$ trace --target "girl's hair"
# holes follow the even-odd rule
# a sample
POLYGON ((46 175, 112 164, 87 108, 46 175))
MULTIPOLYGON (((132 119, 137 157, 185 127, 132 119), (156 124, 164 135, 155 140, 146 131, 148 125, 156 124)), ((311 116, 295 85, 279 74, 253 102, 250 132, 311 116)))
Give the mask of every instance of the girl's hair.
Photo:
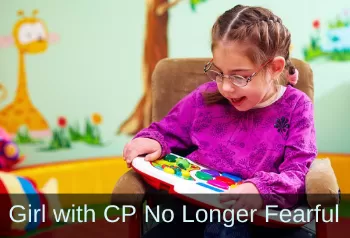
MULTIPOLYGON (((236 5, 236 6, 222 14, 213 25, 211 34, 212 36, 212 46, 211 44, 212 52, 216 45, 220 41, 236 41, 249 44, 253 47, 248 47, 247 55, 252 62, 259 65, 278 55, 284 57, 286 64, 287 73, 292 74, 296 71, 290 60, 289 51, 291 40, 291 35, 288 29, 283 24, 281 19, 266 8, 258 7, 252 7, 240 5, 236 5)), ((224 97, 218 92, 204 94, 207 103, 214 103, 224 100, 224 97)))

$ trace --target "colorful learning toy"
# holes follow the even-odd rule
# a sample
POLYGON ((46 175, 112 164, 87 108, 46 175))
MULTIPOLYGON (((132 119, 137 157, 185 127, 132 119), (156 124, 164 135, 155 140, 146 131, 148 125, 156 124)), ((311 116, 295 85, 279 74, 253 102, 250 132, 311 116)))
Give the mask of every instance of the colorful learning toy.
MULTIPOLYGON (((219 172, 195 163, 187 158, 171 153, 160 159, 150 162, 144 160, 144 157, 138 157, 133 160, 132 165, 133 169, 140 174, 141 174, 146 182, 157 189, 166 189, 170 194, 174 194, 186 200, 198 205, 208 208, 228 209, 226 205, 219 202, 218 196, 223 193, 238 186, 245 181, 241 178, 232 174, 219 172)), ((308 222, 297 222, 293 221, 285 222, 280 220, 280 211, 271 209, 270 212, 276 214, 269 217, 270 225, 282 224, 285 226, 300 226, 301 223, 305 224, 308 222)), ((266 217, 266 210, 261 210, 255 213, 255 223, 265 223, 266 217)), ((296 211, 301 209, 304 210, 308 208, 304 207, 299 207, 296 211)), ((292 215, 295 211, 290 211, 292 215)), ((234 204, 233 200, 230 204, 234 204)))
POLYGON ((243 182, 242 179, 234 175, 226 173, 221 173, 215 170, 212 170, 201 165, 195 163, 187 158, 171 153, 162 158, 152 162, 145 161, 143 157, 139 157, 133 160, 132 167, 138 172, 143 175, 146 181, 157 188, 166 188, 171 193, 179 194, 191 199, 191 198, 199 202, 215 207, 223 207, 217 200, 215 196, 222 192, 226 191, 237 186, 243 182), (214 194, 209 196, 203 196, 203 194, 214 194))

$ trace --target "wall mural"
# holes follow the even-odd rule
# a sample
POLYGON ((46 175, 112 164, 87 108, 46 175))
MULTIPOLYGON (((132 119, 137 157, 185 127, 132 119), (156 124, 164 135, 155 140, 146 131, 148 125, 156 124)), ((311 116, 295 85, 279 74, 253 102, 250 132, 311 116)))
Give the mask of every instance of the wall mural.
POLYGON ((81 128, 78 122, 69 124, 69 122, 66 117, 59 117, 57 120, 57 127, 53 129, 52 133, 52 137, 47 147, 44 147, 39 150, 43 151, 47 151, 72 148, 72 142, 81 142, 85 143, 89 145, 97 145, 101 146, 105 144, 102 143, 101 134, 98 126, 102 123, 102 116, 97 113, 93 113, 90 118, 86 118, 85 125, 81 128))
MULTIPOLYGON (((110 127, 103 135, 104 130, 103 126, 108 125, 109 116, 105 113, 100 113, 97 109, 81 113, 81 115, 67 115, 59 111, 52 119, 52 110, 45 109, 35 102, 30 88, 27 84, 31 82, 36 86, 30 75, 27 68, 33 57, 52 57, 44 54, 57 44, 62 47, 65 42, 60 42, 61 36, 53 32, 51 28, 47 26, 45 20, 39 18, 39 11, 35 10, 26 14, 22 11, 18 11, 18 17, 13 24, 12 31, 0 37, 0 48, 11 48, 15 50, 6 52, 18 56, 18 60, 8 63, 16 68, 14 73, 4 81, 0 81, 0 125, 13 139, 19 146, 20 150, 25 156, 24 164, 36 164, 66 160, 81 159, 91 157, 100 158, 113 155, 117 149, 124 141, 124 136, 110 135, 110 127), (11 92, 8 82, 15 83, 16 89, 11 92)), ((125 120, 119 123, 116 134, 133 135, 143 128, 147 127, 151 122, 151 75, 158 61, 168 57, 168 30, 169 10, 182 2, 194 13, 200 9, 201 4, 207 0, 146 0, 146 21, 145 30, 146 36, 144 41, 142 69, 142 75, 143 93, 140 99, 134 107, 131 114, 125 116, 125 120)), ((340 14, 328 22, 318 18, 312 22, 313 30, 309 45, 304 50, 305 61, 350 61, 350 20, 349 15, 350 11, 345 10, 340 14)), ((30 70, 36 71, 40 70, 41 65, 34 63, 30 70)), ((47 60, 49 66, 51 61, 47 60)))
MULTIPOLYGON (((59 42, 60 37, 55 33, 49 32, 48 27, 42 19, 37 18, 39 11, 34 9, 31 16, 25 16, 24 11, 18 11, 19 20, 14 24, 12 36, 0 36, 0 48, 5 48, 15 46, 18 51, 18 64, 17 87, 13 101, 7 105, 0 107, 0 128, 4 129, 18 145, 27 144, 37 147, 37 151, 53 151, 73 148, 72 142, 82 142, 88 145, 101 146, 105 144, 102 141, 99 125, 103 122, 103 116, 96 112, 87 117, 83 126, 80 126, 78 122, 74 122, 63 116, 57 117, 57 124, 51 128, 45 117, 45 113, 41 112, 33 103, 31 99, 27 84, 28 79, 26 72, 26 54, 34 55, 41 54, 47 51, 49 45, 59 42)), ((4 84, 0 82, 0 103, 7 99, 8 91, 4 84)))
MULTIPOLYGON (((17 89, 14 101, 0 109, 0 126, 6 129, 8 133, 12 135, 17 133, 20 128, 24 126, 30 131, 31 135, 38 137, 46 136, 50 134, 50 128, 44 116, 33 104, 30 97, 27 86, 27 81, 25 55, 30 54, 40 54, 45 52, 50 44, 58 40, 57 34, 49 34, 47 27, 44 22, 36 17, 38 11, 34 9, 32 17, 25 17, 24 12, 19 10, 18 14, 21 18, 15 24, 13 28, 13 36, 5 36, 0 38, 0 47, 8 47, 14 45, 18 50, 18 64, 17 89)), ((2 102, 7 96, 7 91, 5 86, 1 85, 0 89, 2 90, 2 102)))
POLYGON ((350 61, 350 10, 346 9, 334 19, 330 20, 327 24, 322 25, 320 20, 314 20, 312 24, 314 29, 313 35, 310 40, 310 43, 308 47, 304 49, 304 56, 306 61, 312 61, 318 59, 325 59, 331 61, 350 61))
MULTIPOLYGON (((131 115, 122 123, 117 132, 117 134, 121 134, 134 135, 140 130, 148 126, 151 122, 151 103, 152 99, 151 90, 151 76, 154 69, 159 60, 168 57, 168 40, 167 36, 168 18, 168 12, 170 8, 175 6, 184 0, 146 0, 146 36, 144 44, 143 69, 143 94, 140 100, 131 115)), ((206 0, 188 0, 191 8, 195 12, 198 4, 206 2, 206 0)))

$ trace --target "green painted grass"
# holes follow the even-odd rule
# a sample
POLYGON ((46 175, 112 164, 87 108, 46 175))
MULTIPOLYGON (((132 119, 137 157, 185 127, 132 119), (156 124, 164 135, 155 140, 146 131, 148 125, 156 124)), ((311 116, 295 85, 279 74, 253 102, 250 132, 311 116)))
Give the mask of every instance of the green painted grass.
POLYGON ((325 52, 322 51, 320 47, 312 47, 310 46, 304 50, 304 57, 306 61, 311 61, 320 58, 324 58, 332 61, 336 61, 340 62, 345 61, 350 61, 350 49, 345 50, 341 51, 325 52))
POLYGON ((25 125, 18 130, 14 139, 14 142, 18 144, 34 144, 43 143, 43 141, 38 139, 35 139, 31 137, 27 127, 25 125))

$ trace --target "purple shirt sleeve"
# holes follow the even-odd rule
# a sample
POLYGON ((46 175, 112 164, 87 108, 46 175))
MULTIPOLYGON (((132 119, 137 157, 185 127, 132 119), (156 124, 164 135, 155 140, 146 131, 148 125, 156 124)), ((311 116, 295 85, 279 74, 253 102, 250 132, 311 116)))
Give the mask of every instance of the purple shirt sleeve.
POLYGON ((302 96, 298 101, 292 113, 289 131, 289 136, 286 143, 284 156, 284 160, 280 165, 278 169, 278 173, 260 171, 255 173, 251 179, 246 180, 246 182, 252 182, 258 189, 264 200, 264 205, 277 205, 281 208, 290 208, 296 205, 301 197, 305 194, 305 178, 311 164, 317 155, 315 128, 314 123, 314 110, 313 105, 307 96, 302 96))
POLYGON ((196 109, 196 105, 198 98, 198 89, 193 91, 180 100, 170 111, 163 119, 157 122, 153 122, 149 127, 142 130, 134 136, 134 139, 140 137, 153 139, 159 142, 161 146, 162 150, 161 156, 164 156, 169 153, 173 151, 182 150, 186 150, 192 146, 192 142, 190 132, 192 125, 196 109))

